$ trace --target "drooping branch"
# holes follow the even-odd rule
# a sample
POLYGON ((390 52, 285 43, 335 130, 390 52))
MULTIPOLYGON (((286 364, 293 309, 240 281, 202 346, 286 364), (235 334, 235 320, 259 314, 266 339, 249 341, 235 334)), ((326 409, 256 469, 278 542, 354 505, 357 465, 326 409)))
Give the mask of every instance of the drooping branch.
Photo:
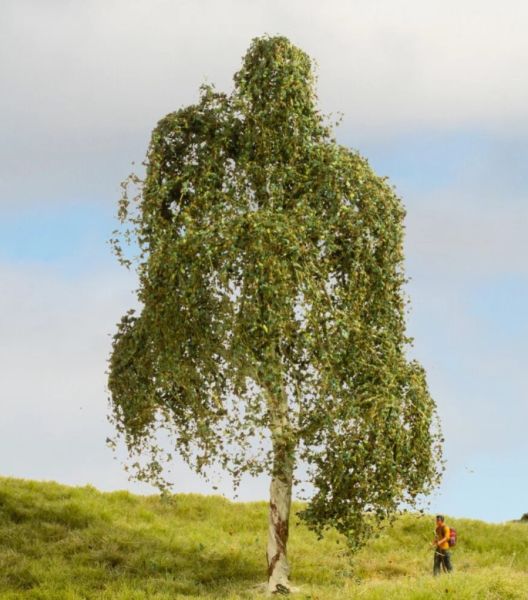
POLYGON ((114 422, 131 450, 142 449, 160 422, 172 436, 175 449, 201 474, 214 464, 228 471, 238 483, 243 473, 269 472, 271 481, 269 565, 272 579, 287 580, 286 544, 288 517, 296 459, 307 464, 314 493, 301 517, 319 534, 334 526, 356 547, 367 537, 372 525, 391 517, 402 500, 411 502, 437 482, 440 470, 441 434, 434 427, 436 413, 422 367, 407 360, 408 339, 405 328, 403 228, 404 208, 388 182, 375 174, 362 156, 337 144, 316 105, 315 81, 309 57, 281 36, 254 40, 235 79, 235 88, 230 95, 219 93, 211 86, 202 86, 198 103, 164 116, 153 132, 146 163, 147 174, 139 197, 121 199, 121 214, 129 223, 141 252, 138 267, 139 314, 125 317, 115 334, 109 381, 114 422))

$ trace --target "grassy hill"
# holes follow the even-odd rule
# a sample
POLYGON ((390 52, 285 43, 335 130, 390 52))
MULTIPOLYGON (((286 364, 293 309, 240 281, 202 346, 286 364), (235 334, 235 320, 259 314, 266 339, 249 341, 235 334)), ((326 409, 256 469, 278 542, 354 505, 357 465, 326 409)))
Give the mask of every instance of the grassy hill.
MULTIPOLYGON (((216 496, 178 495, 165 502, 156 497, 139 497, 125 492, 101 493, 92 487, 74 488, 55 484, 0 478, 0 599, 30 598, 42 600, 133 599, 247 598, 264 597, 256 586, 265 581, 265 556, 267 508, 265 502, 237 504, 216 496)), ((432 551, 429 546, 433 524, 432 518, 407 515, 403 517, 359 553, 350 564, 336 534, 321 541, 293 520, 289 553, 292 569, 292 581, 301 590, 291 598, 316 600, 350 598, 383 600, 445 598, 482 600, 528 598, 528 525, 523 523, 496 525, 464 519, 446 519, 459 531, 459 544, 453 552, 455 574, 434 579, 431 575, 432 551)))

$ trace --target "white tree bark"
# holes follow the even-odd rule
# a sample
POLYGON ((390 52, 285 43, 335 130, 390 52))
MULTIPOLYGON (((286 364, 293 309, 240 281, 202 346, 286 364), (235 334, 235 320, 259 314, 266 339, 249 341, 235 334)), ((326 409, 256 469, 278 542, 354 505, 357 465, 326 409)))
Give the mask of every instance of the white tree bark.
POLYGON ((288 593, 291 589, 289 578, 289 567, 287 559, 287 545, 289 529, 289 520, 291 504, 295 445, 288 419, 288 406, 286 394, 282 393, 270 403, 272 419, 273 470, 270 489, 269 522, 267 552, 268 576, 268 587, 270 592, 288 593))
POLYGON ((289 519, 291 503, 292 485, 292 460, 285 460, 290 464, 283 465, 282 473, 273 476, 270 487, 270 500, 267 554, 268 570, 268 586, 270 592, 281 592, 286 593, 290 591, 289 574, 289 567, 287 559, 287 545, 289 529, 289 519))

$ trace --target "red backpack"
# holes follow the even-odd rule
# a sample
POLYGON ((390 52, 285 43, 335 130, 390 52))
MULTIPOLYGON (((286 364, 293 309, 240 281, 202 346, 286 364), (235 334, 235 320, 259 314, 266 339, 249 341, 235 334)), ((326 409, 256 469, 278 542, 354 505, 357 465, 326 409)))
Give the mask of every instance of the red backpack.
POLYGON ((457 533, 455 529, 451 527, 450 528, 450 534, 448 542, 449 546, 452 547, 456 545, 457 539, 457 533))

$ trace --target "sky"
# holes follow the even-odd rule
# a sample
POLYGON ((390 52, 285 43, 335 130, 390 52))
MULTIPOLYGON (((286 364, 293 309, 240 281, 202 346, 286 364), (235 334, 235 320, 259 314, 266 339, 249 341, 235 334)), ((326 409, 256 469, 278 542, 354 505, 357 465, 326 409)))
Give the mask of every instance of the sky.
MULTIPOLYGON (((108 400, 105 372, 115 325, 134 301, 135 277, 117 264, 107 242, 115 228, 119 184, 144 157, 152 128, 163 115, 197 100, 200 83, 209 82, 228 93, 252 37, 284 34, 317 62, 319 102, 323 113, 344 116, 336 134, 338 142, 361 152, 379 175, 387 175, 406 206, 406 268, 411 305, 407 329, 415 341, 412 353, 424 366, 445 434, 446 471, 442 485, 431 498, 430 511, 497 522, 518 518, 528 510, 528 480, 522 475, 528 450, 528 379, 525 365, 528 348, 528 169, 528 37, 525 33, 528 5, 525 1, 450 0, 427 2, 417 0, 124 0, 2 0, 0 7, 0 393, 0 475, 154 494, 155 489, 129 481, 122 467, 123 449, 113 454, 104 441, 113 431, 107 422, 108 400)), ((212 488, 176 461, 176 492, 213 493, 212 488)), ((237 497, 241 500, 266 499, 268 481, 245 479, 237 497)), ((220 491, 233 498, 228 480, 220 482, 220 491)))

